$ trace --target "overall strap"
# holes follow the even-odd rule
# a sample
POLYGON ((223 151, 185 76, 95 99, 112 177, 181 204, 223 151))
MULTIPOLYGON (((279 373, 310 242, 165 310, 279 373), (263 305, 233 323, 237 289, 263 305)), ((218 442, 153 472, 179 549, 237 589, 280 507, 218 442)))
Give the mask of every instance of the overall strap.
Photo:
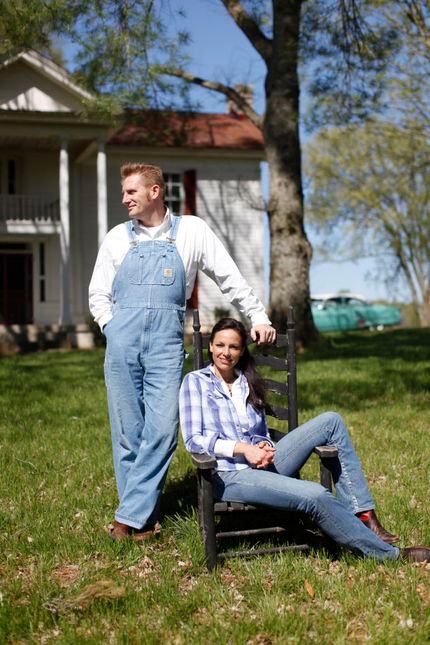
POLYGON ((167 241, 174 244, 175 243, 178 229, 181 220, 181 216, 179 216, 171 215, 171 219, 172 223, 169 233, 167 237, 167 241))
POLYGON ((133 221, 132 219, 125 223, 130 244, 131 243, 135 243, 137 240, 137 238, 134 227, 134 219, 133 221))

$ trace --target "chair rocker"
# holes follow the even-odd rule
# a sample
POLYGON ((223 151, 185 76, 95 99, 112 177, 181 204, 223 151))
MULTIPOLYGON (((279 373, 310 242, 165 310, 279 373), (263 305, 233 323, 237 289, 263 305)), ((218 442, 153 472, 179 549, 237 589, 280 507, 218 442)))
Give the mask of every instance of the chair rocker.
MULTIPOLYGON (((192 461, 197 470, 198 502, 198 520, 204 544, 207 569, 212 570, 220 561, 230 557, 247 557, 257 555, 278 553, 289 550, 309 550, 309 544, 290 544, 268 548, 257 549, 218 551, 218 543, 222 540, 233 538, 254 538, 260 536, 279 536, 286 533, 286 528, 280 525, 238 530, 220 530, 217 521, 230 520, 235 516, 249 517, 265 515, 272 520, 284 517, 283 523, 291 523, 292 514, 267 506, 257 506, 235 502, 219 502, 214 499, 212 480, 212 475, 217 460, 207 454, 191 453, 192 461)), ((278 336, 275 345, 256 345, 254 357, 258 367, 266 367, 285 373, 285 381, 281 382, 263 377, 266 391, 273 393, 273 398, 287 396, 288 408, 271 403, 266 404, 266 415, 279 420, 286 431, 293 431, 298 425, 295 341, 295 325, 292 306, 288 309, 287 334, 278 336), (285 358, 280 358, 273 353, 280 348, 285 348, 285 358)), ((205 364, 202 352, 209 347, 209 334, 202 334, 198 310, 193 310, 193 331, 194 369, 201 369, 205 364)), ((338 452, 335 447, 325 446, 317 446, 314 451, 320 457, 320 481, 328 490, 332 489, 331 473, 328 467, 328 461, 337 458, 338 452)), ((284 436, 285 432, 268 427, 272 441, 277 442, 284 436)))

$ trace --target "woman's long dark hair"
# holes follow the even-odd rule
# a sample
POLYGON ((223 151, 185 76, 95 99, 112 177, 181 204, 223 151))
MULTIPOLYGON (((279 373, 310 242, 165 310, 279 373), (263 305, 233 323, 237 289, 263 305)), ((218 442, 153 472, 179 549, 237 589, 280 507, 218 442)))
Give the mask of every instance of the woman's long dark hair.
MULTIPOLYGON (((247 344, 247 332, 243 324, 238 320, 231 318, 223 318, 216 323, 211 332, 210 341, 213 344, 215 336, 218 332, 231 329, 235 331, 240 335, 241 341, 241 345, 244 350, 236 367, 242 371, 248 383, 249 391, 247 402, 259 411, 263 411, 265 407, 265 394, 264 385, 256 370, 255 362, 248 349, 247 344)), ((208 348, 209 359, 213 362, 212 354, 208 348)))

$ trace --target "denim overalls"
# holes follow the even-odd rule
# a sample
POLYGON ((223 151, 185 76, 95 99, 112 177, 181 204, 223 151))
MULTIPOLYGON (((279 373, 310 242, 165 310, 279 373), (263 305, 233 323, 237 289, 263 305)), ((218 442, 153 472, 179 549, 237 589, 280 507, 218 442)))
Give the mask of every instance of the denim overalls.
POLYGON ((115 520, 139 529, 157 520, 158 504, 169 464, 177 444, 178 416, 178 393, 181 381, 184 354, 183 343, 183 325, 185 313, 186 280, 185 269, 175 243, 180 217, 172 216, 172 224, 167 241, 154 240, 139 242, 132 221, 126 222, 130 243, 130 247, 115 277, 112 290, 113 306, 113 317, 104 328, 107 342, 105 373, 112 438, 114 463, 120 504, 115 515, 115 520))

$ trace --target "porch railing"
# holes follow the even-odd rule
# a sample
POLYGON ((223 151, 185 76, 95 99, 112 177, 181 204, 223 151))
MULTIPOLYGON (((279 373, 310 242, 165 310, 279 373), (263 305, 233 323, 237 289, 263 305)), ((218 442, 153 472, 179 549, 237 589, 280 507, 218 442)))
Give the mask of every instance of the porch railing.
POLYGON ((18 195, 0 194, 0 223, 11 220, 16 221, 42 221, 51 222, 58 221, 60 217, 59 208, 59 198, 52 195, 35 196, 27 195, 18 195))

